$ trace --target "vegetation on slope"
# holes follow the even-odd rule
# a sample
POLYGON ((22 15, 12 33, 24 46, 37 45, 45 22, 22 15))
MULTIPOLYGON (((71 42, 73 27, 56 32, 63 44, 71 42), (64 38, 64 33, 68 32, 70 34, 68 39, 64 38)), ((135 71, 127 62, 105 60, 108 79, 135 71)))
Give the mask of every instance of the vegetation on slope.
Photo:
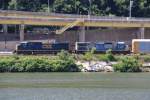
POLYGON ((12 56, 6 57, 8 56, 0 57, 0 72, 76 72, 80 71, 79 67, 76 65, 74 60, 72 56, 68 53, 64 51, 62 51, 62 52, 58 54, 59 55, 54 57, 42 56, 12 56))
POLYGON ((56 55, 54 56, 31 56, 27 55, 21 56, 23 55, 4 56, 0 56, 0 72, 80 72, 82 68, 82 66, 80 66, 76 65, 76 61, 86 61, 90 63, 92 62, 90 61, 104 61, 108 63, 109 65, 109 62, 114 61, 118 63, 114 65, 113 64, 114 71, 119 72, 140 72, 143 70, 142 63, 150 61, 149 59, 150 59, 148 55, 140 55, 142 56, 136 55, 119 55, 115 55, 111 53, 111 50, 109 50, 105 53, 107 54, 94 54, 94 49, 91 49, 93 50, 82 55, 77 55, 71 54, 66 51, 62 51, 56 55))
MULTIPOLYGON (((105 15, 122 16, 129 16, 129 10, 130 0, 54 0, 49 0, 50 12, 62 13, 75 14, 88 14, 91 8, 91 15, 105 15), (91 1, 91 7, 90 6, 90 1, 91 1)), ((48 0, 2 0, 2 2, 0 4, 0 9, 9 9, 13 10, 30 11, 44 11, 44 12, 48 11, 48 0)), ((132 16, 137 17, 150 17, 150 9, 149 4, 150 6, 150 1, 148 0, 133 0, 132 12, 132 16)))
POLYGON ((134 57, 125 57, 121 59, 118 64, 117 64, 113 66, 115 71, 124 72, 141 72, 142 71, 141 68, 142 66, 138 59, 134 57))

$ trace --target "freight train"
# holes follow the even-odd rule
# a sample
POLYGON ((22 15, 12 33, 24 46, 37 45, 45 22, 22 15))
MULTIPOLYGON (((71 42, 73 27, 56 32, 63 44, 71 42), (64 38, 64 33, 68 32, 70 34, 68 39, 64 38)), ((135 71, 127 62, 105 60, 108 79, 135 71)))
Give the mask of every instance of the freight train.
POLYGON ((111 49, 113 53, 121 53, 126 54, 130 52, 130 50, 128 46, 125 42, 98 42, 94 43, 88 42, 76 42, 75 45, 74 49, 70 49, 70 44, 67 42, 61 42, 51 43, 35 42, 21 42, 20 44, 16 45, 16 48, 15 53, 20 54, 55 54, 61 51, 62 50, 63 50, 73 53, 84 53, 89 51, 93 49, 91 48, 95 48, 95 53, 104 53, 108 50, 111 49))

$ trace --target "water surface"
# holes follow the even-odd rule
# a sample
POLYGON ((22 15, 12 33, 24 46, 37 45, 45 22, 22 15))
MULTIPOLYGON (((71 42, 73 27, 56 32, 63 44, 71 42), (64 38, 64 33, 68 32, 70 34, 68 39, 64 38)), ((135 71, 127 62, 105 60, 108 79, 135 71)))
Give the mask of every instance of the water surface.
POLYGON ((150 73, 1 73, 0 76, 0 100, 94 100, 146 100, 150 100, 150 73))

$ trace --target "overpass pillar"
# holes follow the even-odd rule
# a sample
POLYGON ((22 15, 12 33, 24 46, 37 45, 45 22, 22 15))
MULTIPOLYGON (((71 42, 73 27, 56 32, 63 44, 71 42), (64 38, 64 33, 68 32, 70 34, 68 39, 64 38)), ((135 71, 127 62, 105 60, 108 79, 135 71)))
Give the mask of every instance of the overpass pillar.
POLYGON ((6 46, 7 42, 7 38, 8 30, 8 25, 6 24, 4 24, 3 27, 4 38, 5 46, 5 50, 7 47, 6 46))
POLYGON ((3 25, 3 30, 4 34, 7 34, 8 32, 8 25, 6 24, 3 25))
POLYGON ((24 31, 25 25, 21 24, 20 27, 20 41, 24 41, 24 31))
POLYGON ((145 28, 143 27, 141 28, 140 29, 140 34, 138 36, 139 39, 144 39, 145 37, 145 28))
POLYGON ((85 26, 83 26, 79 29, 81 29, 81 32, 79 34, 79 42, 85 42, 85 26))

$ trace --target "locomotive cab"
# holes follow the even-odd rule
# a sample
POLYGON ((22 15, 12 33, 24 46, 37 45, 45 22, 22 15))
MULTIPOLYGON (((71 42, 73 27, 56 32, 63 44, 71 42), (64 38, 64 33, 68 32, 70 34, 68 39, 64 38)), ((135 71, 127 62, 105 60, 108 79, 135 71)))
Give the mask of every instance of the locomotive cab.
POLYGON ((76 42, 75 47, 75 52, 78 53, 82 53, 90 51, 92 48, 92 44, 89 42, 76 42))
POLYGON ((109 50, 109 49, 113 50, 113 43, 111 42, 105 42, 104 45, 105 50, 109 50))
POLYGON ((129 46, 124 42, 117 42, 115 48, 116 53, 121 53, 126 54, 130 52, 129 46))
POLYGON ((125 42, 117 42, 115 50, 116 49, 118 51, 126 50, 126 46, 125 42))

